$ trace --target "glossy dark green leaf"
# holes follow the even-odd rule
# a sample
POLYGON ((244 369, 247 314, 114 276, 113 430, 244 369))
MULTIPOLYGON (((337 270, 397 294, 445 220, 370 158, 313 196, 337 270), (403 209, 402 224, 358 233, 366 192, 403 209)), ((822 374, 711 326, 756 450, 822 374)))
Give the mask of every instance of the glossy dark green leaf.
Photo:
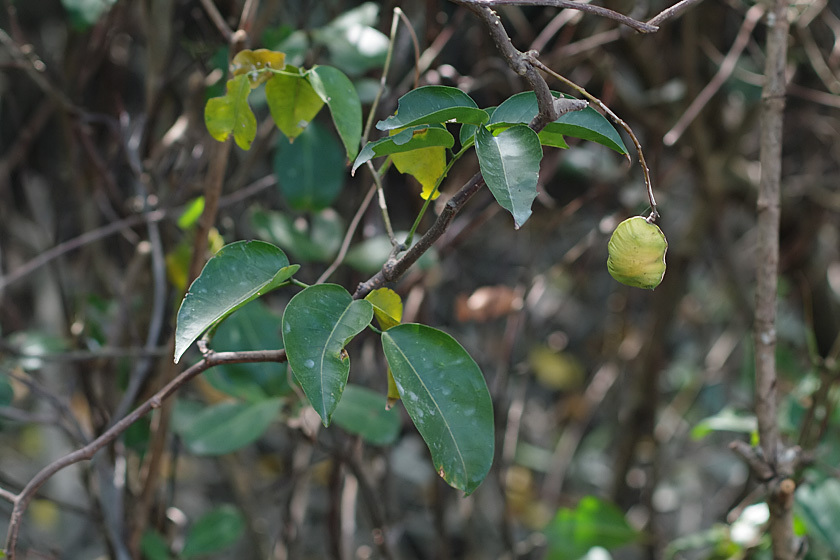
POLYGON ((299 262, 324 262, 331 261, 339 250, 345 231, 343 221, 338 213, 329 208, 321 212, 312 214, 307 220, 282 212, 259 210, 254 211, 251 216, 251 225, 259 237, 282 247, 299 262))
POLYGON ((244 150, 248 150, 256 135, 257 124, 255 116, 248 103, 248 98, 251 88, 248 76, 244 75, 233 78, 226 83, 226 95, 209 99, 205 107, 205 123, 208 131, 215 140, 223 142, 232 134, 237 145, 244 150))
POLYGON ((575 509, 561 508, 544 532, 548 541, 548 551, 547 558, 551 560, 578 560, 593 547, 597 546, 610 549, 631 543, 639 538, 639 534, 629 526, 623 514, 616 506, 592 496, 582 498, 575 509))
POLYGON ((332 284, 322 284, 306 288, 291 299, 285 310, 282 323, 284 341, 289 363, 309 402, 321 417, 325 427, 329 424, 347 382, 350 366, 349 356, 344 349, 351 339, 364 329, 373 318, 373 306, 366 300, 355 300, 343 287, 332 284))
POLYGON ((383 349, 402 401, 412 420, 429 448, 436 471, 448 484, 469 494, 474 491, 487 475, 493 460, 494 432, 492 401, 483 376, 477 364, 457 341, 442 331, 421 324, 400 324, 382 333, 383 349))
POLYGON ((540 162, 542 155, 542 148, 537 134, 526 125, 514 125, 495 136, 484 127, 480 127, 476 135, 476 151, 479 161, 479 165, 486 184, 500 205, 512 214, 517 229, 523 225, 531 215, 531 206, 537 195, 537 186, 540 162))
MULTIPOLYGON (((292 390, 288 383, 287 364, 268 362, 219 365, 202 374, 212 387, 226 394, 250 402, 255 402, 288 394, 292 390)), ((272 312, 260 299, 247 304, 220 325, 213 336, 212 347, 215 351, 245 351, 271 349, 279 349, 283 347, 280 331, 281 325, 281 316, 272 312)))
POLYGON ((371 142, 365 145, 354 162, 352 172, 367 161, 376 157, 405 152, 431 147, 438 147, 451 148, 454 144, 454 137, 444 128, 425 125, 420 125, 407 128, 394 135, 371 142))
POLYGON ((478 108, 474 100, 465 93, 457 88, 446 86, 423 86, 407 93, 399 99, 396 113, 384 120, 377 123, 376 127, 380 130, 390 130, 423 124, 439 124, 452 121, 477 125, 482 124, 489 118, 486 112, 478 108))
MULTIPOLYGON (((478 125, 470 124, 462 124, 459 133, 459 141, 462 147, 467 147, 475 143, 475 134, 478 129, 478 125)), ((488 115, 488 123, 490 118, 491 120, 496 107, 491 107, 483 109, 488 115)))
POLYGON ((180 434, 188 449, 196 455, 221 455, 229 453, 247 445, 259 438, 277 417, 282 403, 281 399, 268 399, 252 403, 227 401, 206 408, 191 418, 187 425, 182 428, 180 434))
POLYGON ((315 91, 329 108, 336 129, 344 145, 348 160, 353 160, 358 154, 362 131, 362 116, 361 103, 356 90, 349 78, 338 69, 330 66, 316 66, 307 73, 307 78, 315 91))
MULTIPOLYGON (((285 74, 274 74, 267 82, 265 88, 265 94, 272 118, 277 126, 291 142, 305 130, 324 105, 323 101, 303 75, 285 74)), ((296 71, 296 67, 288 66, 287 71, 296 71)))
POLYGON ((838 532, 838 520, 840 520, 840 482, 836 479, 830 478, 818 484, 802 484, 796 491, 796 510, 806 526, 808 535, 819 540, 835 554, 840 553, 840 532, 838 532))
POLYGON ((208 261, 198 278, 193 282, 178 311, 174 359, 176 364, 190 345, 204 332, 247 303, 286 282, 298 269, 299 265, 290 265, 284 252, 271 244, 260 241, 240 241, 225 246, 208 261))
POLYGON ((344 153, 334 135, 317 122, 312 122, 291 144, 283 138, 278 138, 274 158, 274 170, 282 193, 293 209, 300 211, 318 211, 330 206, 340 193, 345 180, 344 153))
POLYGON ((385 410, 386 396, 357 385, 348 384, 345 388, 342 398, 333 416, 333 422, 348 432, 361 436, 365 441, 375 445, 389 445, 396 441, 400 431, 400 421, 398 412, 393 409, 385 410))
POLYGON ((235 506, 223 505, 205 514, 198 519, 191 528, 188 534, 180 557, 186 559, 199 557, 217 553, 235 544, 242 536, 245 529, 245 518, 235 506))
MULTIPOLYGON (((546 145, 558 147, 568 147, 562 143, 556 137, 565 135, 595 142, 605 146, 621 154, 626 154, 627 150, 619 134, 606 118, 590 106, 580 111, 573 111, 560 116, 557 120, 544 127, 545 134, 541 137, 546 145)), ((489 120, 488 125, 504 123, 513 124, 521 123, 528 124, 538 114, 538 106, 535 94, 531 92, 525 92, 514 95, 500 104, 489 120)), ((560 98, 564 96, 557 92, 551 92, 555 97, 560 98)))

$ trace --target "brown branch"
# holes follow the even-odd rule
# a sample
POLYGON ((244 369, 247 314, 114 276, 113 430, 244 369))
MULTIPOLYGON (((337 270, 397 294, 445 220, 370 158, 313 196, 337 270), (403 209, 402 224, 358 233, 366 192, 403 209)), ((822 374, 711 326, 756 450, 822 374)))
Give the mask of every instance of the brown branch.
POLYGON ((687 10, 703 0, 681 0, 680 2, 664 10, 646 22, 651 25, 657 26, 667 20, 678 17, 687 10))
POLYGON ((152 410, 157 408, 187 382, 208 369, 217 365, 227 364, 276 362, 281 363, 286 361, 286 350, 263 350, 244 352, 210 352, 201 360, 180 374, 141 405, 94 440, 80 449, 62 457, 45 467, 30 480, 20 493, 14 497, 14 505, 9 524, 5 548, 5 552, 9 560, 14 560, 17 541, 23 514, 34 495, 43 484, 58 472, 69 466, 92 458, 96 453, 115 440, 129 427, 152 410))

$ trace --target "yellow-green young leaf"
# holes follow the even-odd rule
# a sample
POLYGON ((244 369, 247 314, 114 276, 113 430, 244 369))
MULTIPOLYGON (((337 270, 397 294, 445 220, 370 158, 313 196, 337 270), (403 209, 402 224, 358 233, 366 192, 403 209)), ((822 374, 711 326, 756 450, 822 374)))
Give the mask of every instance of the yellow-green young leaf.
MULTIPOLYGON (((423 189, 421 194, 422 198, 427 199, 431 196, 438 180, 444 172, 446 165, 446 152, 444 147, 438 146, 414 150, 407 152, 391 154, 391 158, 396 168, 400 173, 412 175, 422 185, 423 189)), ((429 129, 421 129, 414 132, 415 137, 427 134, 429 129)), ((399 133, 402 129, 397 129, 390 132, 390 136, 399 133)), ((433 200, 439 196, 440 191, 434 191, 433 200)))
MULTIPOLYGON (((322 108, 324 103, 306 79, 302 76, 294 76, 283 74, 276 74, 268 81, 265 88, 267 100, 272 117, 279 129, 292 141, 303 131, 322 108)), ((293 66, 286 69, 297 70, 293 66)))
POLYGON ((665 236, 659 227, 638 216, 622 221, 613 233, 608 245, 609 256, 607 264, 609 272, 617 281, 630 286, 648 289, 653 289, 661 283, 666 269, 665 257, 668 245, 665 236))
POLYGON ((399 324, 401 320, 403 311, 403 305, 400 296, 395 292, 389 288, 381 288, 373 291, 367 295, 365 299, 369 301, 374 307, 374 314, 382 330, 387 330, 399 324))
POLYGON ((233 78, 227 82, 227 92, 225 96, 212 98, 207 102, 205 109, 205 124, 212 137, 218 141, 223 142, 232 134, 237 145, 244 150, 248 150, 256 135, 257 124, 256 119, 248 103, 248 96, 251 90, 248 77, 244 75, 233 78))
POLYGON ((239 51, 231 63, 231 71, 234 77, 244 75, 248 76, 251 89, 255 88, 268 80, 272 77, 273 73, 264 71, 264 69, 274 69, 279 70, 284 68, 285 64, 285 53, 273 51, 267 49, 247 50, 239 51))

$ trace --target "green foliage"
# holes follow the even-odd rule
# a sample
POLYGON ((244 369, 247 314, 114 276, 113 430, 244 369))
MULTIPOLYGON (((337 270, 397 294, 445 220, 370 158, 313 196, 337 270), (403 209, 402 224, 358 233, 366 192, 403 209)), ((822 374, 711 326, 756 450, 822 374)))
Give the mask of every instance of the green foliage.
POLYGON ((223 505, 201 516, 191 528, 187 536, 181 555, 183 559, 195 558, 220 552, 236 543, 243 535, 245 528, 245 519, 238 509, 229 505, 223 505))
POLYGON ((251 225, 259 237, 280 246, 288 248, 288 252, 299 262, 325 262, 331 260, 339 250, 344 232, 344 225, 339 215, 334 210, 329 209, 313 214, 307 219, 298 219, 292 215, 275 211, 255 210, 251 215, 251 225))
POLYGON ((537 195, 537 186, 542 149, 538 135, 526 125, 516 125, 502 131, 496 136, 483 126, 479 128, 476 134, 476 151, 484 180, 498 203, 513 215, 515 228, 521 227, 531 215, 531 206, 537 195))
POLYGON ((315 91, 329 108, 336 129, 343 142, 349 160, 355 158, 358 153, 362 130, 362 118, 361 105, 355 88, 348 78, 338 69, 328 66, 317 66, 308 71, 308 77, 315 91))
POLYGON ((259 241, 241 241, 227 245, 208 261, 198 278, 193 283, 185 296, 178 312, 176 331, 175 356, 176 363, 191 344, 205 331, 216 325, 238 308, 289 280, 300 265, 290 265, 284 252, 271 244, 259 241))
POLYGON ((617 507, 594 496, 587 496, 582 498, 575 509, 561 508, 544 532, 548 541, 548 551, 547 558, 551 560, 578 560, 592 548, 596 546, 608 549, 616 548, 633 542, 639 538, 639 534, 629 526, 623 514, 617 507))
POLYGON ((251 87, 248 75, 241 75, 228 81, 225 96, 209 99, 205 108, 205 123, 209 132, 214 139, 221 142, 227 140, 232 133, 237 146, 248 151, 256 135, 256 118, 248 103, 251 87))
POLYGON ((396 410, 385 410, 386 400, 385 396, 360 386, 348 384, 345 388, 340 402, 335 411, 332 419, 334 423, 349 432, 360 436, 366 441, 374 445, 385 446, 394 443, 399 435, 400 427, 400 419, 396 410))
POLYGON ((189 450, 196 455, 224 455, 247 445, 259 438, 277 417, 281 404, 281 399, 265 399, 265 400, 249 403, 226 401, 206 408, 184 420, 176 429, 189 450))
POLYGON ((66 11, 72 27, 80 31, 83 31, 97 23, 102 16, 113 6, 116 0, 61 0, 61 4, 66 11))
POLYGON ((429 448, 436 471, 447 483, 469 494, 475 490, 489 471, 493 457, 494 442, 492 402, 483 376, 477 364, 460 344, 448 334, 430 327, 418 324, 403 324, 392 327, 382 334, 383 349, 402 401, 409 415, 429 448))
POLYGON ((479 125, 487 121, 489 117, 486 112, 478 108, 474 100, 468 95, 459 89, 446 86, 423 86, 407 93, 399 99, 397 111, 393 115, 382 121, 378 122, 376 126, 379 130, 386 131, 424 124, 438 124, 451 121, 479 125))
POLYGON ((438 147, 451 148, 454 144, 454 137, 446 129, 439 126, 419 125, 408 127, 393 135, 366 144, 357 157, 352 168, 353 172, 366 162, 376 157, 413 151, 430 147, 438 147))
POLYGON ((838 520, 840 520, 840 481, 834 478, 828 478, 819 483, 800 485, 796 493, 796 510, 807 530, 807 534, 816 540, 833 555, 840 555, 840 532, 838 532, 838 520))
POLYGON ((310 403, 320 416, 324 425, 328 426, 344 390, 350 370, 350 359, 343 347, 369 324, 373 317, 373 306, 366 300, 355 300, 343 287, 332 284, 323 284, 307 288, 291 299, 283 315, 282 328, 289 364, 310 403))
POLYGON ((274 75, 266 84, 265 89, 266 99, 273 119, 279 129, 291 142, 301 134, 315 117, 324 105, 324 101, 320 98, 304 75, 299 75, 296 67, 290 65, 285 68, 287 73, 274 75))

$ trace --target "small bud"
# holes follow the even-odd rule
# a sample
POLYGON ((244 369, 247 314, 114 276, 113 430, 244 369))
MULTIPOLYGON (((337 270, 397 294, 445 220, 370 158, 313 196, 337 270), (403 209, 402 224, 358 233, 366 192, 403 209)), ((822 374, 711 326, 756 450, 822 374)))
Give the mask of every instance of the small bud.
POLYGON ((609 272, 617 281, 630 286, 648 289, 653 289, 661 283, 666 269, 665 256, 668 246, 666 238, 659 227, 643 218, 637 216, 621 222, 614 231, 608 245, 609 257, 607 263, 609 272))

